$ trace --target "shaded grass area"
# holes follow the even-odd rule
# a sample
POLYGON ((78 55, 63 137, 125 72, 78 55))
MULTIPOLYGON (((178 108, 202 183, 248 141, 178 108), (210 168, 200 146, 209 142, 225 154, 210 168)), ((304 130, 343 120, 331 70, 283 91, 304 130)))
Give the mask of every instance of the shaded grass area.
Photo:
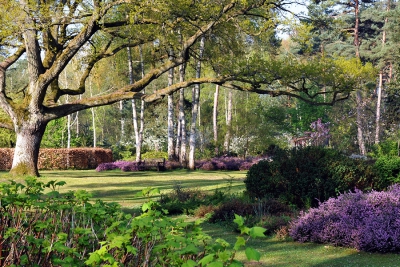
MULTIPOLYGON (((241 172, 237 171, 232 172, 214 171, 194 171, 178 170, 163 172, 124 172, 117 170, 102 172, 97 172, 93 170, 81 171, 42 171, 39 180, 45 183, 52 180, 65 181, 66 185, 59 188, 59 192, 66 192, 70 190, 85 190, 93 193, 93 198, 117 202, 121 204, 125 211, 132 211, 141 205, 146 199, 135 197, 136 193, 147 187, 159 188, 163 194, 171 191, 174 185, 178 184, 185 188, 194 188, 204 191, 212 192, 217 189, 226 190, 232 193, 243 191, 245 187, 243 181, 246 175, 245 171, 241 172)), ((383 254, 359 252, 353 249, 340 248, 325 245, 308 243, 302 244, 295 242, 280 241, 272 237, 260 239, 250 239, 248 245, 260 251, 262 255, 260 262, 246 262, 244 251, 237 254, 239 259, 245 262, 247 266, 303 267, 348 266, 372 266, 384 266, 389 267, 400 266, 400 254, 383 254)), ((204 223, 202 226, 205 232, 215 238, 222 238, 234 245, 238 234, 230 228, 223 225, 204 223)), ((0 181, 5 181, 9 178, 6 172, 0 172, 0 181)))
MULTIPOLYGON (((302 243, 287 241, 282 241, 273 237, 266 238, 250 239, 246 245, 257 249, 262 254, 260 262, 246 262, 246 256, 242 250, 237 254, 237 258, 245 262, 245 266, 294 267, 342 267, 347 266, 356 267, 391 267, 400 266, 400 254, 384 254, 360 252, 354 249, 343 248, 311 243, 302 243)), ((204 223, 202 225, 204 232, 215 238, 223 238, 232 244, 236 241, 237 233, 230 229, 225 228, 223 225, 204 223)))

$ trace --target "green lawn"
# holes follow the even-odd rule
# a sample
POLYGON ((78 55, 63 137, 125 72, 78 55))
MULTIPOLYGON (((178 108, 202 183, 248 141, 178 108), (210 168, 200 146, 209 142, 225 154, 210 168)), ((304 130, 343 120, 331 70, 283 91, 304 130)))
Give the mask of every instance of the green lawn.
MULTIPOLYGON (((352 249, 336 247, 325 245, 309 243, 301 243, 278 240, 274 237, 259 239, 250 239, 247 244, 252 247, 257 249, 262 255, 259 263, 254 262, 245 264, 247 266, 300 267, 375 267, 391 267, 400 266, 400 254, 385 254, 360 252, 356 250, 352 249)), ((235 242, 237 234, 218 225, 205 223, 203 226, 203 231, 215 238, 222 238, 230 242, 231 244, 235 242)), ((238 258, 245 262, 245 257, 244 253, 238 253, 238 258)))
MULTIPOLYGON (((171 190, 175 184, 179 184, 185 188, 196 188, 203 190, 212 191, 216 189, 227 190, 231 192, 240 192, 244 190, 243 180, 247 172, 197 171, 192 172, 184 170, 161 172, 123 172, 118 170, 103 172, 96 172, 92 170, 86 171, 42 171, 39 179, 44 182, 55 180, 68 183, 60 188, 61 192, 83 189, 93 193, 95 199, 119 202, 126 211, 137 208, 144 200, 133 196, 138 192, 147 187, 159 188, 163 194, 171 190)), ((384 254, 359 252, 353 249, 339 248, 326 245, 280 241, 273 237, 260 239, 250 240, 248 244, 253 247, 258 249, 262 254, 260 263, 248 262, 246 266, 308 267, 343 266, 377 266, 381 267, 400 266, 400 254, 384 254)), ((234 244, 237 234, 230 229, 220 225, 204 223, 203 227, 204 231, 215 238, 222 238, 234 244)), ((0 172, 0 181, 8 179, 7 172, 0 172)), ((245 253, 238 253, 238 259, 245 260, 245 253)))
POLYGON ((93 170, 86 171, 41 171, 41 176, 39 179, 45 183, 52 180, 63 181, 67 183, 59 189, 61 192, 84 189, 92 193, 94 198, 106 201, 118 202, 125 208, 135 208, 143 203, 145 199, 135 197, 135 194, 148 187, 157 188, 160 190, 161 194, 169 192, 177 183, 184 188, 197 188, 204 191, 212 191, 217 189, 226 190, 231 190, 231 192, 243 191, 245 188, 243 181, 247 172, 218 172, 194 171, 180 170, 161 172, 154 171, 138 172, 124 172, 117 170, 101 172, 97 172, 93 170))

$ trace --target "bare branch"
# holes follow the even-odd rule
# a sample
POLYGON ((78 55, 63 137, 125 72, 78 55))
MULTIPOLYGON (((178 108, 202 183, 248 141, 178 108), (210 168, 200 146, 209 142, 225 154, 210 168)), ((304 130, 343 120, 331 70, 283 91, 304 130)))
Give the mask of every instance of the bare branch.
POLYGON ((14 128, 12 122, 6 123, 8 122, 0 122, 0 128, 2 128, 10 130, 14 130, 14 128))
POLYGON ((26 50, 24 46, 20 46, 15 52, 14 54, 7 58, 2 62, 0 62, 0 71, 4 71, 10 66, 16 62, 22 55, 26 50))

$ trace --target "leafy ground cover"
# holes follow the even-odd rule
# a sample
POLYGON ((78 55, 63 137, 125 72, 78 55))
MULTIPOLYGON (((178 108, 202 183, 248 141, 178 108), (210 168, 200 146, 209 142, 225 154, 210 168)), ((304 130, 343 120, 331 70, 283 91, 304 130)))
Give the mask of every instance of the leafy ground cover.
MULTIPOLYGON (((173 186, 178 183, 184 187, 195 188, 211 192, 217 189, 230 190, 234 192, 239 192, 244 190, 243 180, 247 172, 223 172, 219 171, 211 172, 201 171, 189 172, 182 170, 169 171, 161 173, 155 172, 128 173, 117 170, 99 173, 93 170, 89 171, 43 171, 40 180, 46 182, 53 180, 65 181, 66 185, 59 188, 60 192, 84 189, 92 193, 95 199, 99 198, 106 202, 115 201, 119 203, 126 209, 130 209, 140 206, 145 200, 135 197, 136 193, 148 187, 158 188, 163 192, 172 190, 173 186)), ((295 242, 279 240, 273 237, 250 240, 248 244, 262 253, 260 263, 250 262, 245 266, 399 266, 400 254, 384 254, 359 252, 355 250, 311 243, 302 244, 295 242)), ((222 224, 207 224, 201 225, 204 231, 215 238, 221 237, 231 243, 236 241, 237 233, 222 224)), ((0 176, 0 180, 6 181, 9 177, 5 171, 0 176)), ((245 253, 238 253, 239 260, 245 260, 245 253)), ((191 217, 183 216, 187 219, 191 217)))

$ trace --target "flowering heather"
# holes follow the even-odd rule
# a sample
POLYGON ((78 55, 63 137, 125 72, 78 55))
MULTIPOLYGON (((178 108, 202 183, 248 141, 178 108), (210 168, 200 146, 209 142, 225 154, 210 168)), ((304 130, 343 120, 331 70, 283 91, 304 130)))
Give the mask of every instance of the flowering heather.
POLYGON ((257 157, 257 158, 250 157, 245 159, 236 157, 216 157, 209 160, 204 160, 196 161, 196 167, 197 169, 206 170, 249 170, 251 166, 261 160, 262 158, 257 157))
POLYGON ((120 169, 123 171, 138 171, 138 166, 136 162, 132 161, 115 161, 117 162, 103 163, 99 164, 97 168, 96 169, 97 172, 109 170, 120 169))
POLYGON ((364 193, 359 190, 339 195, 337 198, 331 198, 324 202, 317 208, 313 208, 306 212, 301 213, 298 219, 292 222, 290 229, 290 236, 295 240, 301 242, 308 242, 327 243, 338 246, 351 247, 362 251, 379 252, 400 252, 400 184, 395 184, 386 191, 373 191, 368 193, 364 193))
POLYGON ((97 166, 96 171, 99 172, 103 171, 116 169, 117 167, 113 162, 109 162, 107 163, 102 163, 97 166))

